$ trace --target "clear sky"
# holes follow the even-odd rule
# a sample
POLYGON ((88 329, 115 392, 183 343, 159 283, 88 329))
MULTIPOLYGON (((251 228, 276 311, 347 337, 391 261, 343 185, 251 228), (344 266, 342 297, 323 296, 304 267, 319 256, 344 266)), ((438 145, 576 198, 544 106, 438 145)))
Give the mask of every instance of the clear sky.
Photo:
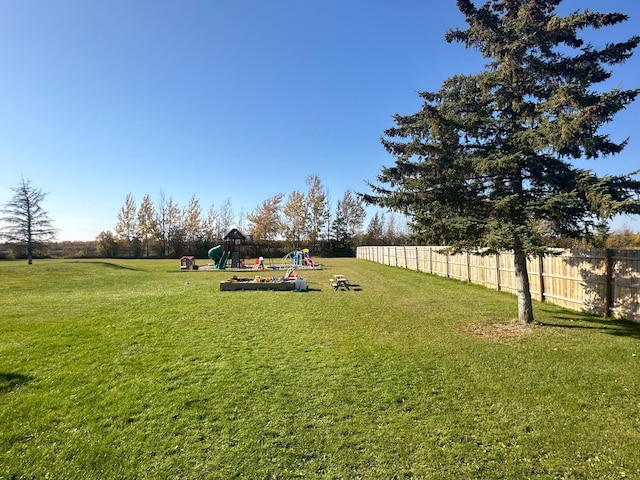
MULTIPOLYGON (((306 190, 305 177, 316 173, 331 195, 332 211, 345 190, 366 191, 366 181, 374 181, 382 166, 394 162, 379 143, 384 130, 393 126, 392 114, 413 114, 422 106, 416 91, 435 90, 452 74, 478 72, 484 63, 477 52, 443 41, 446 30, 464 24, 454 0, 232 0, 0 0, 0 203, 6 203, 22 176, 49 194, 44 205, 59 232, 58 240, 92 240, 103 230, 113 230, 127 194, 132 193, 138 204, 147 193, 157 202, 162 191, 183 207, 194 194, 205 211, 230 199, 234 212, 249 212, 272 195, 306 190)), ((624 154, 586 164, 599 173, 621 174, 640 168, 640 101, 636 101, 607 127, 616 140, 632 137, 624 154)), ((605 29, 590 37, 596 46, 640 34, 640 0, 564 0, 562 13, 584 8, 601 11, 621 11, 632 16, 625 24, 605 29)), ((640 51, 617 70, 609 86, 640 87, 640 51)), ((640 219, 633 217, 614 223, 640 231, 640 219)))

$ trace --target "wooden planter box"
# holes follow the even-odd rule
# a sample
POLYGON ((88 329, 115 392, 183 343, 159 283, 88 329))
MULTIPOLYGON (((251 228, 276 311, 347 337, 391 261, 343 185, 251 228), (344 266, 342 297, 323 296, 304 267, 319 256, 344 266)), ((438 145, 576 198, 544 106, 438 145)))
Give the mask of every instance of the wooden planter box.
POLYGON ((292 279, 272 281, 261 281, 259 282, 254 279, 237 279, 224 281, 220 282, 220 290, 223 291, 250 290, 264 290, 287 291, 294 291, 292 290, 302 291, 307 290, 306 279, 299 278, 297 279, 292 279))

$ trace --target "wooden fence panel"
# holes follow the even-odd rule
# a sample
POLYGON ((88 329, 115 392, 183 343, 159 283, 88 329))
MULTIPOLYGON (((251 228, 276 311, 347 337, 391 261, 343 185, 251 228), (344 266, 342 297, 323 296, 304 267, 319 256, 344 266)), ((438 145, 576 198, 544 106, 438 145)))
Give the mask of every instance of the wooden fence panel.
POLYGON ((454 279, 465 281, 468 281, 468 263, 466 254, 455 254, 447 256, 448 266, 448 277, 454 279))
POLYGON ((607 310, 606 301, 607 256, 605 250, 598 250, 574 249, 562 251, 559 255, 545 256, 543 259, 545 300, 570 309, 601 315, 606 315, 607 310))
POLYGON ((500 290, 515 294, 516 294, 515 274, 514 265, 514 255, 508 252, 500 253, 498 260, 498 269, 500 277, 500 290))
POLYGON ((479 284, 489 288, 495 289, 499 288, 497 269, 497 259, 495 255, 479 256, 481 255, 469 255, 469 265, 470 281, 473 283, 479 284))
MULTIPOLYGON (((573 250, 559 250, 556 254, 528 260, 530 290, 533 298, 542 301, 547 301, 571 309, 601 315, 640 321, 640 250, 571 249, 573 250)), ((516 294, 514 255, 510 252, 502 252, 496 255, 462 254, 447 254, 442 252, 443 247, 425 246, 414 247, 365 246, 357 248, 357 258, 392 266, 401 267, 483 285, 487 287, 516 294)))
POLYGON ((628 318, 636 321, 640 321, 640 250, 616 250, 611 256, 613 272, 612 277, 612 302, 611 311, 614 317, 621 318, 628 318))
POLYGON ((531 258, 527 260, 527 268, 529 280, 530 290, 532 298, 543 301, 543 290, 541 290, 543 284, 541 279, 542 275, 541 266, 538 258, 531 258))
POLYGON ((429 253, 430 251, 429 247, 419 246, 417 249, 417 258, 418 256, 417 265, 417 270, 421 272, 431 273, 431 265, 429 253))
POLYGON ((420 271, 432 274, 434 273, 433 260, 433 254, 432 247, 427 246, 419 247, 419 254, 420 262, 419 260, 420 267, 420 271))
POLYGON ((432 247, 431 253, 432 267, 432 273, 441 276, 448 277, 449 268, 448 261, 448 255, 444 253, 441 253, 441 249, 436 247, 432 247))

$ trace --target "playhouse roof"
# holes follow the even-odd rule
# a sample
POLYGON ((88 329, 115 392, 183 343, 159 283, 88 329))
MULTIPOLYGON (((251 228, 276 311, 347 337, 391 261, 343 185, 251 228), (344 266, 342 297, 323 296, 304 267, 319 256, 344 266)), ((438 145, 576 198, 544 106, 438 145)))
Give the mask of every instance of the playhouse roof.
POLYGON ((235 239, 245 240, 246 237, 241 233, 238 229, 234 228, 222 239, 227 240, 237 240, 235 239))
POLYGON ((187 259, 191 260, 195 259, 195 256, 182 256, 180 259, 180 260, 187 259))

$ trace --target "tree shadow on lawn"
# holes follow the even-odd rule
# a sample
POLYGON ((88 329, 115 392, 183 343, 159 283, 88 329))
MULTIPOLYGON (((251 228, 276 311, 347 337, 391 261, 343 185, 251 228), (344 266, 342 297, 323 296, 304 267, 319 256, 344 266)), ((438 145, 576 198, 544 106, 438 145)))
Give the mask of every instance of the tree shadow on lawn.
POLYGON ((98 265, 104 267, 119 270, 142 271, 139 269, 130 267, 110 262, 102 261, 72 261, 71 263, 78 263, 98 265))
POLYGON ((8 393, 17 387, 27 383, 33 379, 33 377, 16 373, 0 373, 0 393, 8 393))
POLYGON ((551 317, 557 321, 537 321, 536 323, 543 327, 547 327, 569 329, 578 329, 597 330, 610 335, 634 338, 640 340, 640 324, 629 320, 598 317, 586 314, 576 313, 555 314, 551 317))

